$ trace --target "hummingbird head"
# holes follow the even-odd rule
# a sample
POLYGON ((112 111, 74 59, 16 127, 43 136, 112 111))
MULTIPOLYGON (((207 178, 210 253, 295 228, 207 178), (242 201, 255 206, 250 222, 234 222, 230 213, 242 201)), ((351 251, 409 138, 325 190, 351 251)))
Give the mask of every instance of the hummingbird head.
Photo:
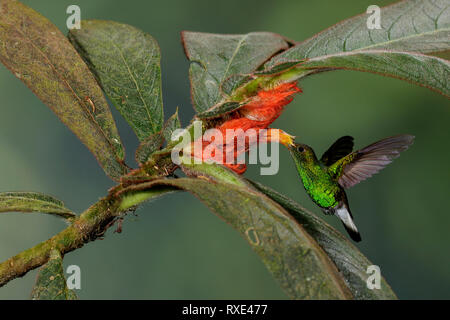
POLYGON ((289 150, 292 156, 296 162, 298 161, 303 163, 306 162, 314 161, 316 157, 312 148, 307 145, 298 143, 294 143, 289 146, 289 150))

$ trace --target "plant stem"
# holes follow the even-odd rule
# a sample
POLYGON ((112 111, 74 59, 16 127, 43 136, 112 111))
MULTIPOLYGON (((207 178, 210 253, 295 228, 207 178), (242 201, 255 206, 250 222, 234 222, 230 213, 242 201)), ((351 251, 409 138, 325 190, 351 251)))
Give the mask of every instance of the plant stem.
POLYGON ((112 222, 120 213, 116 211, 118 201, 111 201, 110 196, 102 199, 88 209, 82 214, 68 227, 60 233, 45 241, 31 248, 24 251, 0 264, 0 288, 11 280, 24 275, 29 271, 34 269, 44 264, 49 260, 52 250, 58 250, 62 255, 81 247, 86 243, 94 240, 103 235, 112 222))
MULTIPOLYGON (((138 190, 120 184, 110 190, 109 194, 90 207, 77 218, 72 221, 71 225, 51 238, 31 248, 24 251, 0 264, 0 288, 15 278, 21 277, 30 271, 47 263, 53 250, 57 250, 63 255, 81 247, 88 242, 93 241, 103 236, 108 228, 112 226, 115 219, 130 209, 135 207, 144 201, 175 190, 172 188, 156 188, 152 190, 138 190)), ((129 176, 145 176, 149 179, 163 178, 163 172, 170 174, 173 170, 173 166, 165 164, 166 157, 157 154, 158 164, 164 164, 156 170, 152 167, 155 163, 155 159, 151 159, 147 164, 136 170, 131 172, 129 176), (149 173, 151 169, 153 172, 149 173)))

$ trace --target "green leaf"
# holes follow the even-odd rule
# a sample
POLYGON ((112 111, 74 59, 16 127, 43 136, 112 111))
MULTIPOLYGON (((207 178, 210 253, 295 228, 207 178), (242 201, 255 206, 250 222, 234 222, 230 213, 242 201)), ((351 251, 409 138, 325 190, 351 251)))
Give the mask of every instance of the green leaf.
POLYGON ((178 106, 175 113, 175 114, 172 115, 167 121, 164 125, 163 132, 164 139, 168 142, 170 142, 172 134, 175 130, 180 128, 182 126, 181 125, 178 114, 178 106))
POLYGON ((48 105, 65 124, 70 128, 95 156, 107 174, 116 180, 127 171, 123 163, 124 154, 120 138, 109 108, 101 90, 89 69, 73 47, 59 29, 44 17, 35 11, 17 1, 5 0, 0 3, 0 60, 11 72, 28 86, 44 103, 48 105))
POLYGON ((121 195, 122 199, 119 208, 119 210, 123 211, 128 210, 135 207, 140 204, 146 201, 153 200, 157 199, 157 198, 167 194, 179 191, 180 189, 169 186, 156 186, 144 191, 140 189, 140 185, 133 185, 128 187, 123 191, 121 195))
POLYGON ((306 61, 303 59, 298 59, 288 62, 284 62, 277 64, 272 67, 267 69, 268 70, 263 70, 255 73, 255 75, 274 75, 288 70, 300 64, 300 63, 306 61))
POLYGON ((198 114, 197 117, 201 119, 205 119, 224 116, 223 115, 234 111, 245 105, 245 103, 233 102, 222 102, 224 103, 220 103, 212 108, 198 114))
POLYGON ((254 79, 255 78, 251 75, 235 74, 229 77, 223 81, 220 88, 223 93, 228 96, 232 95, 234 91, 246 83, 254 79))
POLYGON ((158 44, 149 34, 129 25, 111 21, 95 20, 82 20, 81 29, 72 29, 68 36, 72 43, 89 65, 107 95, 135 132, 140 141, 143 141, 151 135, 161 130, 164 119, 161 86, 160 51, 158 44))
POLYGON ((268 70, 278 64, 306 58, 311 58, 358 50, 364 50, 383 49, 397 51, 407 51, 425 53, 444 51, 449 50, 450 26, 449 0, 406 0, 382 8, 380 13, 381 29, 370 29, 366 26, 369 15, 365 13, 341 22, 323 31, 276 56, 265 65, 268 70))
POLYGON ((66 280, 64 276, 63 263, 61 255, 57 250, 53 250, 50 255, 50 259, 45 265, 40 268, 35 285, 30 296, 34 300, 76 300, 77 297, 74 291, 67 288, 66 280))
POLYGON ((353 294, 356 299, 379 299, 383 300, 390 299, 397 299, 395 294, 382 276, 381 281, 381 289, 368 289, 366 282, 369 275, 366 271, 368 266, 373 265, 348 239, 314 214, 310 212, 294 201, 279 193, 257 182, 248 181, 259 190, 284 207, 303 227, 318 243, 328 255, 335 264, 342 275, 353 294))
POLYGON ((450 78, 450 62, 436 57, 414 53, 373 50, 374 51, 362 51, 343 53, 313 58, 301 64, 300 69, 312 69, 312 73, 322 70, 326 71, 340 69, 355 70, 375 73, 404 80, 430 89, 438 92, 448 97, 450 96, 450 87, 448 82, 450 78))
MULTIPOLYGON (((220 102, 223 98, 223 94, 220 89, 222 84, 226 79, 235 74, 246 74, 254 71, 275 53, 288 47, 287 42, 280 36, 276 34, 264 32, 258 32, 241 35, 222 35, 205 33, 189 32, 182 32, 182 40, 186 54, 191 63, 189 74, 190 74, 192 101, 197 112, 202 112, 210 108, 220 102)), ((228 86, 233 85, 228 82, 228 86)))
POLYGON ((238 183, 234 184, 228 183, 221 179, 222 173, 213 177, 204 173, 201 178, 160 179, 135 187, 144 190, 150 190, 156 186, 170 186, 190 191, 214 212, 232 226, 246 239, 287 294, 294 299, 352 299, 352 295, 334 264, 316 242, 309 235, 283 208, 261 193, 238 183))
POLYGON ((136 151, 135 156, 137 162, 140 163, 145 163, 149 158, 151 154, 159 150, 163 144, 164 138, 161 132, 157 132, 149 136, 147 139, 140 143, 140 144, 136 151))
POLYGON ((74 213, 65 207, 64 203, 50 196, 39 193, 31 192, 4 192, 0 194, 0 212, 41 212, 59 216, 67 219, 76 217, 74 213))
POLYGON ((202 177, 206 176, 215 180, 225 183, 234 185, 240 187, 246 188, 251 187, 249 183, 241 178, 241 177, 225 167, 220 165, 214 164, 209 164, 205 162, 198 164, 190 164, 186 161, 182 164, 182 169, 189 177, 202 177))

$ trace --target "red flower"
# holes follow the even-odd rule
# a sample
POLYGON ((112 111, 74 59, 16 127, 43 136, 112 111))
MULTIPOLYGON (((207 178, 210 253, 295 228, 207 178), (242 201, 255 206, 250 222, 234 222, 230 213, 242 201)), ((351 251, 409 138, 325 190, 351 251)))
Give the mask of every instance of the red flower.
MULTIPOLYGON (((224 138, 221 145, 217 143, 206 141, 202 141, 202 151, 211 144, 214 144, 217 149, 223 151, 224 165, 242 175, 246 170, 246 164, 241 164, 227 163, 225 160, 228 153, 232 152, 234 161, 242 153, 248 151, 250 147, 253 143, 258 143, 260 130, 265 129, 280 116, 285 106, 290 103, 293 99, 294 94, 302 92, 295 81, 290 83, 283 83, 272 89, 260 91, 251 101, 231 114, 228 120, 216 127, 222 134, 224 138), (232 143, 226 141, 227 130, 236 130, 241 129, 232 143), (256 139, 241 135, 251 129, 257 133, 256 139), (245 145, 240 147, 236 144, 240 138, 245 140, 245 145)), ((292 143, 292 136, 279 129, 268 129, 266 135, 267 142, 277 142, 286 146, 292 143)), ((206 155, 202 152, 201 159, 205 160, 214 156, 214 152, 210 155, 206 155)), ((199 157, 199 155, 193 155, 199 157)))

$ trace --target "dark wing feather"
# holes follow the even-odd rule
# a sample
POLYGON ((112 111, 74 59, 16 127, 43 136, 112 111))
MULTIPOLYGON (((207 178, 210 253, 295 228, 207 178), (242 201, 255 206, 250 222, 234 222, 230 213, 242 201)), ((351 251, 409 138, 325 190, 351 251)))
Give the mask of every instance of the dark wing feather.
POLYGON ((340 160, 328 169, 338 178, 338 183, 345 188, 349 188, 366 179, 378 172, 400 155, 400 152, 405 151, 413 142, 415 136, 409 135, 398 135, 381 140, 362 149, 352 153, 340 160))
POLYGON ((352 152, 353 148, 353 137, 349 136, 343 136, 333 143, 330 147, 322 156, 320 161, 326 166, 329 166, 352 152))

